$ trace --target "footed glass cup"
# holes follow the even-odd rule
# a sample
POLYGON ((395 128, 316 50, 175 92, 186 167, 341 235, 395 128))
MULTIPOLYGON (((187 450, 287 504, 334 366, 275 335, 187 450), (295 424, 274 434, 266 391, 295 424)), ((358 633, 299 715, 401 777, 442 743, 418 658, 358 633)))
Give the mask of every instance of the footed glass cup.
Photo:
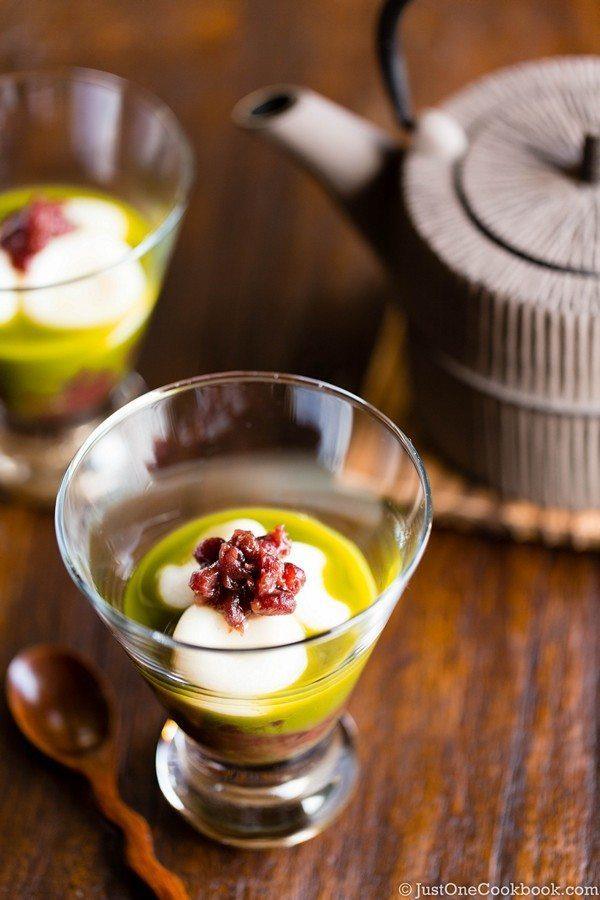
POLYGON ((158 745, 156 762, 159 785, 168 802, 204 834, 231 845, 259 848, 294 844, 309 838, 327 826, 348 801, 358 777, 353 724, 344 714, 346 701, 376 641, 424 551, 431 525, 431 507, 426 472, 412 444, 393 423, 361 399, 327 384, 300 377, 267 373, 227 373, 199 378, 147 393, 113 414, 85 442, 68 469, 57 498, 56 521, 59 546, 70 575, 139 668, 170 715, 158 745), (357 544, 368 562, 379 593, 370 606, 336 628, 293 645, 239 650, 206 648, 185 644, 128 618, 123 611, 124 589, 137 563, 150 547, 183 523, 222 509, 260 506, 304 512, 335 528, 357 544), (225 666, 240 654, 252 656, 263 666, 276 668, 301 645, 306 652, 309 666, 295 685, 265 697, 248 696, 241 683, 233 696, 215 692, 189 680, 193 656, 203 654, 202 665, 225 666))
POLYGON ((137 350, 155 303, 185 208, 193 172, 192 150, 173 113, 157 98, 117 76, 83 68, 0 75, 0 194, 30 187, 50 192, 64 187, 106 194, 134 210, 144 223, 143 236, 117 264, 99 266, 87 276, 26 287, 0 287, 0 307, 11 309, 11 315, 0 322, 0 487, 43 502, 53 501, 66 466, 85 437, 111 411, 141 392, 139 376, 132 374, 137 350), (124 316, 114 322, 96 327, 54 328, 31 320, 22 313, 26 304, 41 305, 66 296, 85 304, 87 296, 97 295, 107 276, 121 285, 121 291, 132 290, 130 276, 132 263, 144 279, 144 288, 124 316))

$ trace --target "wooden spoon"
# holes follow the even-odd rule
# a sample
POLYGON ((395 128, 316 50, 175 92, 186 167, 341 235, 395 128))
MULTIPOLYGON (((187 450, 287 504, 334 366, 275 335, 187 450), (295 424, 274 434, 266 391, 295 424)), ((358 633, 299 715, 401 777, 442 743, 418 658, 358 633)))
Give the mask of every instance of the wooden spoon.
POLYGON ((160 864, 154 853, 151 831, 145 819, 125 804, 120 795, 117 783, 116 718, 113 701, 101 677, 79 656, 65 647, 41 644, 25 650, 13 658, 7 670, 6 690, 9 707, 20 730, 39 750, 60 763, 80 772, 89 780, 99 806, 106 817, 123 830, 128 864, 161 900, 183 900, 189 896, 181 880, 160 864))

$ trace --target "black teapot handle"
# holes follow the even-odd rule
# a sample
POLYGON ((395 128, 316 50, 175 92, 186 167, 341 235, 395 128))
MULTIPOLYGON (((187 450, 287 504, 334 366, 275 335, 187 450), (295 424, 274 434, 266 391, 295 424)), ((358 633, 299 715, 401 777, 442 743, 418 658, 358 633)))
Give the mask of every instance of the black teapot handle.
POLYGON ((384 82, 399 121, 404 128, 411 130, 415 127, 407 73, 404 55, 398 33, 398 24, 401 16, 411 0, 384 0, 377 26, 377 51, 384 82))

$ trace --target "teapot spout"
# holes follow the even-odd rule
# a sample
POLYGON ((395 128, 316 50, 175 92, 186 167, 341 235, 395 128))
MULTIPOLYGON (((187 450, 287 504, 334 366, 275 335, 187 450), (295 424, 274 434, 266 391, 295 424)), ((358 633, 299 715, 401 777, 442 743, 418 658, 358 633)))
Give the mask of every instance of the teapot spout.
POLYGON ((270 141, 282 148, 317 179, 342 208, 385 262, 389 262, 395 243, 400 205, 399 167, 401 152, 399 145, 381 129, 351 112, 310 90, 293 86, 283 85, 256 91, 239 102, 233 112, 234 122, 244 128, 264 134, 270 141))

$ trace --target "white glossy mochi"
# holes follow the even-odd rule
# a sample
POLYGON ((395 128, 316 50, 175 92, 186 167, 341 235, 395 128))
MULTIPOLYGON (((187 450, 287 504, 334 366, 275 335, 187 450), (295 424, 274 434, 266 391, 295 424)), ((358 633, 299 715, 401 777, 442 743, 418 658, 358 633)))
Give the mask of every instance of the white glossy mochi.
MULTIPOLYGON (((209 650, 197 650, 179 649, 175 651, 174 668, 194 685, 232 697, 260 697, 288 687, 298 680, 307 666, 307 654, 304 646, 298 645, 261 653, 244 652, 213 653, 209 650)), ((192 605, 182 615, 175 629, 174 638, 185 643, 234 651, 240 649, 263 648, 300 641, 305 637, 304 628, 293 615, 254 617, 247 618, 243 634, 230 628, 222 614, 207 606, 192 605)))
POLYGON ((325 588, 323 576, 327 560, 326 556, 320 549, 308 544, 300 542, 293 542, 291 551, 286 559, 304 570, 306 577, 305 584, 296 597, 296 608, 294 614, 307 630, 313 632, 319 632, 328 630, 349 619, 351 614, 348 605, 332 597, 325 588))
POLYGON ((248 518, 239 518, 219 524, 207 530, 200 535, 198 542, 211 537, 218 537, 223 538, 226 542, 230 540, 236 530, 242 530, 249 531, 256 537, 264 535, 267 530, 258 521, 248 518))
POLYGON ((198 563, 194 560, 182 565, 168 564, 160 569, 158 575, 158 591, 164 604, 170 608, 184 610, 194 602, 195 596, 189 585, 191 574, 198 569, 198 563))
POLYGON ((83 197, 75 197, 64 202, 63 211, 68 222, 76 228, 98 233, 107 233, 125 242, 128 231, 128 221, 124 212, 117 204, 96 198, 83 197))
POLYGON ((81 230, 58 236, 32 258, 23 282, 26 288, 56 283, 57 286, 24 293, 23 308, 26 315, 38 325, 51 328, 91 328, 110 324, 118 320, 130 309, 140 303, 146 287, 145 273, 137 260, 126 259, 131 249, 124 241, 112 235, 81 230), (59 283, 79 278, 82 280, 66 284, 59 283), (94 273, 91 278, 82 277, 94 273))

